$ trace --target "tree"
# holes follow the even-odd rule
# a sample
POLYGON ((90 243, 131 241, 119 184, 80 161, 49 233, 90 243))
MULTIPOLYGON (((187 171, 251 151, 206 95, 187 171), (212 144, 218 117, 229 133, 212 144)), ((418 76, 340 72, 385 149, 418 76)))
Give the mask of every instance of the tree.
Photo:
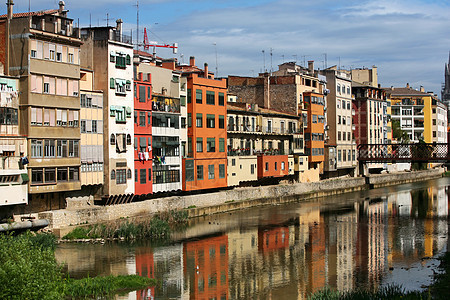
POLYGON ((392 131, 393 139, 396 139, 398 142, 403 143, 409 143, 410 141, 409 137, 406 131, 402 130, 400 125, 400 121, 398 120, 392 120, 392 131))

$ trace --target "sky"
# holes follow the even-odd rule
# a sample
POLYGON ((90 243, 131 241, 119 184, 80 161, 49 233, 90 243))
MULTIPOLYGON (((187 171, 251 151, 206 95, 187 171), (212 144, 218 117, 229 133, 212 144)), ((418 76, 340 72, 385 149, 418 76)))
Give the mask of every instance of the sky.
MULTIPOLYGON (((136 38, 137 26, 137 5, 139 1, 139 41, 143 41, 143 27, 147 28, 149 40, 164 44, 178 43, 178 53, 174 55, 170 49, 157 48, 157 55, 164 58, 177 57, 180 62, 188 64, 190 56, 195 56, 197 66, 202 67, 204 63, 208 63, 210 71, 217 72, 220 78, 230 75, 255 76, 264 70, 277 70, 280 63, 295 60, 300 66, 314 59, 315 67, 321 69, 335 65, 345 69, 378 66, 378 83, 383 87, 404 87, 408 83, 417 90, 422 86, 440 97, 441 85, 444 80, 444 66, 449 61, 450 41, 450 0, 380 0, 376 1, 352 0, 184 0, 65 0, 66 7, 69 11, 69 17, 82 26, 105 26, 108 13, 109 25, 114 25, 117 18, 124 20, 124 34, 132 34, 136 38)), ((15 0, 14 12, 25 12, 57 8, 59 0, 15 0)), ((6 4, 0 12, 6 14, 6 4)))

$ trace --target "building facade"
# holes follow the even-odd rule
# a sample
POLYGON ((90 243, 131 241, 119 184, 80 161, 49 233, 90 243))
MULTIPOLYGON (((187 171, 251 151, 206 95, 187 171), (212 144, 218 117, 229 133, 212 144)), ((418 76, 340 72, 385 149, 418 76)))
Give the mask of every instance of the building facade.
POLYGON ((353 125, 352 120, 355 112, 352 106, 352 98, 351 80, 350 75, 346 72, 339 71, 335 66, 321 72, 327 77, 327 88, 329 92, 327 96, 326 116, 327 124, 327 135, 325 143, 325 156, 324 173, 325 177, 330 177, 348 174, 354 175, 357 162, 355 159, 356 143, 353 137, 353 125))
POLYGON ((81 41, 73 29, 73 20, 68 17, 63 1, 59 1, 59 8, 55 9, 35 12, 12 14, 12 1, 8 1, 8 15, 0 16, 0 31, 7 41, 0 49, 0 57, 5 67, 5 74, 20 76, 20 134, 27 136, 27 151, 29 155, 28 174, 30 178, 29 192, 30 196, 29 206, 31 210, 64 208, 64 192, 80 190, 80 134, 79 121, 80 105, 79 90, 80 68, 79 54, 81 41))
POLYGON ((133 68, 132 64, 133 48, 131 37, 122 34, 122 20, 118 19, 116 27, 92 27, 80 29, 80 35, 83 42, 81 49, 81 63, 83 67, 95 71, 94 83, 96 88, 104 92, 103 124, 104 164, 104 183, 102 195, 103 200, 113 200, 119 198, 122 203, 133 200, 135 190, 133 138, 134 131, 133 114, 134 107, 133 86, 133 68))
POLYGON ((181 72, 181 76, 186 78, 187 126, 187 136, 188 140, 186 157, 183 161, 183 191, 191 191, 205 189, 223 188, 227 186, 227 157, 226 148, 227 132, 225 127, 227 91, 225 79, 215 79, 213 74, 208 71, 208 64, 202 70, 195 65, 195 58, 191 56, 189 65, 174 65, 173 63, 164 65, 166 67, 181 72))
POLYGON ((1 159, 0 170, 0 205, 1 209, 0 218, 7 217, 10 212, 19 204, 28 205, 28 183, 29 179, 26 168, 27 164, 27 148, 26 137, 19 134, 19 79, 13 77, 0 75, 0 155, 1 159))
MULTIPOLYGON (((104 147, 103 138, 103 92, 94 89, 94 72, 89 70, 81 69, 80 86, 80 125, 81 139, 80 150, 81 168, 80 177, 82 189, 87 188, 92 189, 94 188, 99 189, 103 186, 104 180, 104 160, 103 151, 104 147)), ((100 190, 95 190, 94 194, 99 194, 100 190)))
POLYGON ((152 136, 152 96, 151 73, 141 73, 137 64, 134 69, 134 153, 135 190, 135 195, 145 195, 152 194, 153 190, 153 183, 152 179, 153 165, 152 136))
POLYGON ((181 117, 180 76, 179 72, 158 66, 151 62, 147 61, 149 55, 145 53, 135 53, 135 62, 141 72, 151 74, 152 80, 152 136, 153 174, 152 185, 153 193, 162 192, 178 191, 182 189, 182 162, 180 144, 180 138, 182 130, 181 117))

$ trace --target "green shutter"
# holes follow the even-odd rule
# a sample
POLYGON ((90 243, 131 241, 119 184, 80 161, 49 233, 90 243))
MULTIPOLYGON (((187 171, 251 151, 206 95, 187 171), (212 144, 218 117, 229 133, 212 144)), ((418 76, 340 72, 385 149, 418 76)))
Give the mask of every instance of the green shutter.
POLYGON ((115 88, 115 79, 114 78, 110 78, 110 88, 113 89, 115 88))

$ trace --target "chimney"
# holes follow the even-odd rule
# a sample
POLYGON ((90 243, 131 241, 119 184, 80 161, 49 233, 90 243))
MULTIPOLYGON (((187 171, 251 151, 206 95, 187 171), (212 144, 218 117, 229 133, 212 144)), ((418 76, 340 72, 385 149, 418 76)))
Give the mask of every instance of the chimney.
POLYGON ((65 2, 61 0, 60 2, 59 0, 59 11, 58 9, 59 14, 62 14, 64 11, 65 6, 65 2))
POLYGON ((314 61, 310 60, 312 61, 308 61, 308 69, 310 73, 313 73, 314 71, 314 61))
POLYGON ((120 40, 118 41, 122 42, 122 23, 123 23, 122 19, 117 19, 116 22, 116 34, 120 35, 119 36, 119 38, 120 40))
POLYGON ((6 52, 4 74, 6 75, 10 75, 9 71, 10 67, 10 33, 11 27, 10 23, 12 18, 13 18, 13 4, 14 6, 13 0, 7 0, 7 13, 6 34, 5 39, 6 37, 6 52))
POLYGON ((264 73, 264 106, 265 108, 270 109, 270 77, 269 73, 264 73))
POLYGON ((406 88, 410 88, 409 83, 407 83, 406 86, 406 88))
POLYGON ((424 87, 422 86, 420 86, 420 92, 425 92, 424 87))
POLYGON ((204 76, 205 78, 209 78, 208 73, 208 64, 206 63, 204 63, 204 76))
POLYGON ((190 56, 189 65, 191 66, 195 66, 195 57, 194 56, 190 56))

